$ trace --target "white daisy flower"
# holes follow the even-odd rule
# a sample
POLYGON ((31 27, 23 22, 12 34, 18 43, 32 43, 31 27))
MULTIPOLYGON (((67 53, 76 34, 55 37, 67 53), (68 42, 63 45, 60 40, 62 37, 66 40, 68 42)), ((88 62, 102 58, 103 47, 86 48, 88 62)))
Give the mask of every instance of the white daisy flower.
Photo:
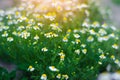
POLYGON ((34 38, 34 40, 38 40, 39 38, 39 36, 37 34, 34 38))
POLYGON ((87 39, 88 42, 90 42, 94 41, 94 38, 91 36, 90 35, 87 39))
POLYGON ((41 49, 41 51, 46 52, 49 50, 45 47, 41 49))
POLYGON ((63 42, 68 42, 68 41, 67 37, 64 37, 63 40, 63 42))
POLYGON ((76 52, 75 53, 79 55, 80 54, 80 50, 78 49, 74 51, 76 52))
POLYGON ((93 30, 95 29, 93 29, 89 31, 91 35, 95 35, 97 33, 93 30))
POLYGON ((119 64, 120 62, 117 58, 114 62, 117 64, 119 64))
POLYGON ((55 77, 59 79, 61 78, 61 74, 59 74, 55 77))
POLYGON ((112 34, 109 34, 110 39, 111 38, 115 38, 115 34, 114 33, 110 33, 112 34))
POLYGON ((82 51, 85 55, 87 53, 87 49, 83 49, 82 51))
POLYGON ((2 35, 2 37, 7 37, 8 35, 9 34, 5 31, 2 35))
POLYGON ((89 23, 85 22, 83 22, 82 26, 89 27, 90 27, 89 23))
POLYGON ((102 36, 103 36, 107 34, 107 32, 103 29, 101 29, 97 32, 102 36))
POLYGON ((30 35, 30 33, 26 31, 23 31, 20 35, 22 38, 27 39, 30 35))
POLYGON ((68 80, 69 76, 67 75, 62 75, 62 77, 66 80, 68 80))
POLYGON ((106 29, 107 27, 108 29, 108 25, 105 23, 101 26, 106 29))
POLYGON ((8 37, 7 40, 8 42, 12 42, 14 39, 12 37, 8 37))
POLYGON ((98 64, 101 65, 102 65, 102 62, 99 61, 98 64))
POLYGON ((41 29, 37 26, 33 26, 33 29, 35 30, 39 30, 41 29))
POLYGON ((81 47, 85 48, 86 46, 86 44, 81 44, 81 47))
POLYGON ((101 59, 105 59, 107 57, 103 54, 102 54, 99 56, 101 59))
POLYGON ((99 22, 96 21, 92 23, 94 24, 90 25, 95 28, 100 26, 99 22))
POLYGON ((76 38, 80 38, 80 35, 78 34, 74 34, 75 39, 76 38))
POLYGON ((36 24, 41 27, 43 27, 43 24, 41 23, 36 24))
POLYGON ((60 71, 56 68, 54 67, 56 66, 49 66, 49 68, 50 70, 55 72, 58 71, 60 71))
POLYGON ((47 80, 47 75, 46 74, 42 74, 40 79, 43 80, 47 80))
POLYGON ((104 36, 103 35, 102 40, 107 41, 109 40, 109 36, 104 36))
POLYGON ((59 53, 60 57, 60 60, 63 61, 64 61, 65 55, 63 52, 63 51, 59 53))
POLYGON ((116 44, 114 44, 113 43, 112 48, 117 49, 120 47, 116 44))
POLYGON ((113 55, 112 54, 111 59, 115 60, 115 56, 113 55))
POLYGON ((31 72, 35 70, 35 68, 31 66, 29 66, 28 69, 28 71, 32 71, 31 72))

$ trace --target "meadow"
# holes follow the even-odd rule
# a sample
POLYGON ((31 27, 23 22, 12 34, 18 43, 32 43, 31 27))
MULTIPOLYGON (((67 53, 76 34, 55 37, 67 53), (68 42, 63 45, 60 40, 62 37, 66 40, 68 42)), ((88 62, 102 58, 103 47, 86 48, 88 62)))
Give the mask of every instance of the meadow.
POLYGON ((0 10, 0 56, 2 60, 13 63, 17 66, 16 70, 10 73, 9 73, 3 68, 0 69, 0 80, 12 80, 16 77, 16 72, 18 70, 22 71, 22 75, 20 80, 96 80, 99 74, 106 71, 113 72, 120 70, 120 60, 119 56, 120 50, 120 30, 116 29, 113 25, 106 23, 103 17, 99 10, 99 7, 95 5, 95 3, 90 1, 84 0, 85 1, 79 0, 44 0, 46 1, 38 0, 29 0, 29 2, 26 0, 22 0, 19 5, 9 9, 5 10, 0 10), (105 68, 109 65, 111 65, 111 69, 109 70, 105 68))

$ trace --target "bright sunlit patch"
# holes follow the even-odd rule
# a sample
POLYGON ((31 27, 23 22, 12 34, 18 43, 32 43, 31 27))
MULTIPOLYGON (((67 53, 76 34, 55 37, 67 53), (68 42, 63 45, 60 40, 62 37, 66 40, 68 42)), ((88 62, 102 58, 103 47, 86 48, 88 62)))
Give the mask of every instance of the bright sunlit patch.
MULTIPOLYGON (((41 12, 46 12, 47 10, 60 12, 64 10, 69 11, 78 9, 81 10, 83 8, 88 8, 88 5, 84 4, 79 4, 79 0, 29 0, 29 3, 28 0, 22 0, 23 4, 21 4, 28 7, 28 9, 34 9, 37 13, 39 11, 39 12, 43 11, 41 12), (36 10, 36 6, 39 7, 39 10, 38 9, 38 8, 36 10), (25 5, 26 4, 28 5, 25 5)), ((62 18, 66 21, 67 18, 66 17, 62 18)), ((54 19, 53 17, 52 21, 54 19)))

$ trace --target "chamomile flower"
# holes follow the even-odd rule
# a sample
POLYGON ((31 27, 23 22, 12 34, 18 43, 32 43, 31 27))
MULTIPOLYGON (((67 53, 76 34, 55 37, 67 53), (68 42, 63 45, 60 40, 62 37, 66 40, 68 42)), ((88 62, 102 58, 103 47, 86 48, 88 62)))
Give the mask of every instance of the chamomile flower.
POLYGON ((83 49, 82 52, 82 53, 86 54, 87 53, 87 49, 83 49))
POLYGON ((55 77, 59 79, 61 78, 61 74, 59 74, 55 77))
POLYGON ((78 4, 76 8, 80 9, 80 10, 84 8, 88 8, 89 6, 88 5, 83 3, 84 4, 79 5, 78 4))
POLYGON ((104 36, 102 37, 98 37, 98 41, 100 42, 107 41, 109 40, 109 36, 104 36))
POLYGON ((81 47, 84 48, 86 47, 86 44, 81 44, 81 47))
POLYGON ((69 78, 69 76, 67 75, 62 75, 62 77, 66 80, 70 79, 69 78))
POLYGON ((55 33, 51 36, 54 37, 58 37, 58 34, 55 34, 55 33))
POLYGON ((13 37, 8 37, 7 40, 8 42, 12 42, 14 40, 13 37))
POLYGON ((64 61, 65 57, 65 54, 64 54, 60 56, 60 60, 63 61, 64 61))
POLYGON ((83 29, 79 31, 83 34, 87 33, 86 32, 86 31, 87 30, 83 29))
POLYGON ((24 29, 26 28, 24 26, 20 26, 16 29, 19 31, 23 30, 24 29))
POLYGON ((112 48, 117 49, 120 47, 116 44, 114 44, 113 43, 112 48))
POLYGON ((47 38, 51 38, 53 33, 54 32, 50 32, 43 35, 47 38))
POLYGON ((3 26, 4 31, 5 30, 8 30, 9 28, 9 26, 3 26))
POLYGON ((74 34, 75 39, 76 38, 80 38, 80 35, 78 34, 74 34))
POLYGON ((42 23, 37 23, 38 26, 43 27, 44 24, 42 23))
POLYGON ((89 31, 91 35, 95 35, 97 33, 93 30, 95 29, 92 29, 89 31))
POLYGON ((63 40, 63 42, 68 42, 68 41, 67 37, 64 37, 63 40))
POLYGON ((16 36, 17 36, 17 32, 15 31, 13 31, 12 34, 16 36))
POLYGON ((20 35, 22 38, 27 39, 30 35, 30 33, 26 31, 23 31, 20 35))
POLYGON ((113 54, 110 58, 114 60, 115 60, 115 56, 113 54))
POLYGON ((109 34, 110 39, 111 38, 115 38, 115 34, 114 33, 110 33, 112 34, 109 34))
POLYGON ((99 56, 101 59, 105 59, 107 57, 103 54, 102 54, 99 56))
POLYGON ((92 27, 94 27, 95 28, 100 26, 99 22, 95 21, 94 23, 93 21, 92 27))
POLYGON ((49 68, 50 70, 55 72, 58 71, 60 71, 56 68, 54 67, 56 66, 49 66, 49 68))
POLYGON ((56 16, 56 13, 53 12, 53 13, 50 12, 48 13, 44 15, 43 15, 45 19, 49 19, 51 21, 55 20, 56 16))
POLYGON ((67 32, 68 34, 71 33, 71 29, 68 29, 67 32))
POLYGON ((35 24, 35 20, 34 19, 30 19, 29 18, 28 23, 34 25, 35 24))
POLYGON ((28 68, 28 71, 32 71, 31 72, 35 70, 35 68, 34 67, 30 65, 28 68))
POLYGON ((65 54, 63 52, 62 50, 60 53, 58 53, 60 56, 65 54))
POLYGON ((99 53, 103 53, 103 50, 99 48, 98 51, 99 53))
POLYGON ((13 21, 12 20, 8 20, 7 24, 10 25, 14 24, 13 23, 13 21))
POLYGON ((98 37, 98 42, 102 42, 103 41, 103 37, 98 37))
POLYGON ((65 17, 63 17, 63 21, 66 22, 67 22, 67 18, 65 17))
POLYGON ((107 34, 107 32, 103 29, 101 29, 97 32, 102 36, 103 36, 107 34))
POLYGON ((99 61, 98 64, 101 65, 102 65, 102 62, 99 61))
POLYGON ((41 29, 37 26, 33 26, 33 29, 35 30, 39 30, 41 29))
POLYGON ((63 10, 61 6, 57 6, 57 11, 59 12, 63 10))
POLYGON ((58 23, 54 23, 50 24, 50 26, 52 29, 53 30, 62 31, 60 28, 58 23))
POLYGON ((80 39, 76 39, 75 42, 77 44, 78 44, 82 41, 80 39))
POLYGON ((39 36, 37 34, 34 38, 34 40, 38 40, 39 38, 39 36))
POLYGON ((8 35, 7 31, 5 31, 2 35, 2 37, 7 37, 8 35))
POLYGON ((90 35, 87 39, 88 42, 93 42, 94 40, 95 39, 91 36, 90 35))
POLYGON ((115 31, 117 30, 115 26, 111 26, 111 29, 115 31))
POLYGON ((58 36, 58 34, 51 32, 50 32, 43 35, 47 38, 59 37, 58 36))
POLYGON ((114 62, 117 64, 119 64, 120 63, 118 59, 117 58, 114 62))
POLYGON ((40 79, 43 80, 47 80, 47 75, 46 74, 42 74, 40 79))
POLYGON ((90 24, 87 22, 83 22, 82 26, 89 27, 90 27, 90 24))
POLYGON ((107 27, 108 29, 108 25, 105 23, 101 26, 106 29, 107 27))
POLYGON ((49 50, 45 47, 41 49, 41 51, 46 52, 49 50))
POLYGON ((74 52, 79 55, 80 54, 80 50, 78 49, 77 48, 74 52))
POLYGON ((65 55, 62 50, 58 55, 60 55, 60 60, 63 61, 64 61, 65 55))
POLYGON ((109 40, 109 36, 103 36, 102 39, 104 41, 108 41, 109 40))

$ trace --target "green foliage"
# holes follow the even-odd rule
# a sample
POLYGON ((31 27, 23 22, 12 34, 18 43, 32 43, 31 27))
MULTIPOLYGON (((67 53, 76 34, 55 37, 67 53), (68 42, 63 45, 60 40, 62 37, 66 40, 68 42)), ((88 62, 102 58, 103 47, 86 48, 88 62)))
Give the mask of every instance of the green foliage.
POLYGON ((1 67, 0 68, 0 80, 13 80, 15 78, 16 74, 16 72, 15 71, 8 73, 9 72, 5 69, 1 67))
POLYGON ((120 0, 112 0, 112 2, 118 5, 120 5, 120 0))
MULTIPOLYGON (((107 23, 102 24, 102 16, 95 5, 85 2, 86 3, 79 1, 79 0, 73 3, 65 1, 63 0, 62 4, 60 4, 56 6, 51 7, 50 8, 51 4, 46 2, 47 5, 41 2, 37 2, 31 1, 29 3, 26 1, 21 4, 19 8, 14 8, 8 11, 0 11, 0 16, 1 20, 0 25, 0 41, 1 41, 0 45, 0 49, 1 55, 8 55, 18 67, 18 69, 23 70, 24 74, 21 80, 40 80, 38 79, 47 80, 45 79, 52 80, 58 80, 56 79, 65 80, 80 80, 78 79, 87 80, 95 80, 100 72, 105 71, 107 70, 105 69, 109 64, 114 65, 115 70, 111 69, 111 71, 114 71, 118 69, 119 69, 119 64, 120 64, 118 55, 119 51, 119 38, 118 31, 114 29, 115 28, 111 26, 106 24, 107 23), (62 5, 63 3, 67 5, 62 5), (39 4, 41 3, 42 5, 39 4)), ((56 2, 51 2, 54 3, 56 2)))

